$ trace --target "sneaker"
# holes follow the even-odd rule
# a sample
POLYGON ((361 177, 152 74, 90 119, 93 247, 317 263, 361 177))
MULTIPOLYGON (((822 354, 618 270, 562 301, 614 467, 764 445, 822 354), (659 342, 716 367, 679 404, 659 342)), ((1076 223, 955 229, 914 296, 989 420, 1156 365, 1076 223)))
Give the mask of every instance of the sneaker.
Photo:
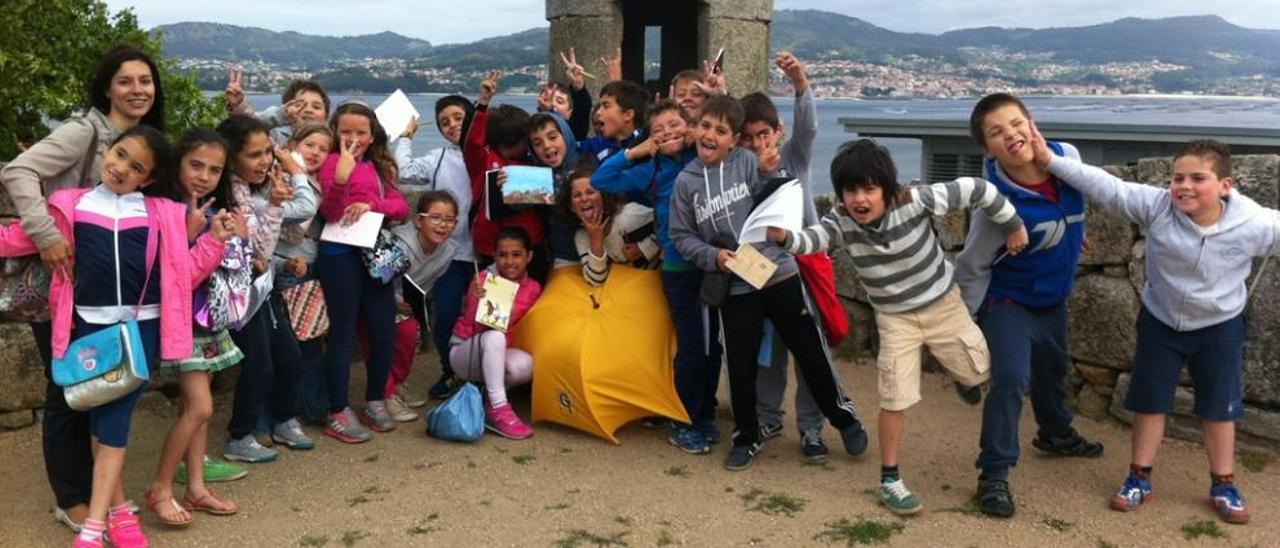
POLYGON ((93 540, 85 540, 78 531, 73 542, 72 548, 104 548, 105 542, 101 535, 97 535, 93 540))
POLYGON ((418 408, 425 407, 428 402, 427 398, 413 397, 415 391, 410 388, 406 381, 396 388, 395 395, 406 405, 411 408, 418 408))
POLYGON ((1103 444, 1090 441, 1082 437, 1073 428, 1065 436, 1053 438, 1046 438, 1039 435, 1031 441, 1034 447, 1041 451, 1062 456, 1090 458, 1097 458, 1102 456, 1104 448, 1103 444))
POLYGON ((314 448, 314 441, 305 434, 296 418, 292 418, 274 426, 271 435, 273 442, 281 444, 293 450, 309 450, 314 448))
POLYGON ((955 389, 961 400, 968 405, 975 406, 981 403, 982 399, 982 389, 980 384, 971 387, 967 387, 958 382, 953 382, 955 389))
POLYGON ((711 452, 711 447, 705 438, 699 430, 690 426, 672 422, 669 436, 667 441, 672 445, 689 454, 705 454, 711 452))
MULTIPOLYGON (((211 459, 206 455, 203 460, 203 473, 204 481, 208 483, 227 482, 237 480, 246 477, 248 473, 244 467, 225 461, 211 459)), ((180 462, 177 469, 176 481, 183 484, 187 484, 188 476, 185 462, 180 462)))
POLYGON ((365 408, 359 417, 360 421, 369 428, 378 433, 384 433, 395 429, 395 422, 388 411, 386 400, 374 400, 367 402, 365 408))
POLYGON ((985 514, 996 517, 1009 518, 1015 514, 1016 508, 1013 497, 1006 480, 1000 479, 980 479, 978 489, 975 497, 980 511, 985 514))
MULTIPOLYGON (((409 405, 403 400, 399 394, 395 394, 386 400, 387 411, 393 421, 398 422, 412 422, 418 419, 419 414, 411 410, 409 405)), ((426 401, 423 401, 424 406, 426 401)))
POLYGON ((435 400, 443 400, 448 398, 452 393, 454 389, 450 381, 456 377, 452 374, 444 373, 436 383, 429 388, 428 393, 428 398, 435 400))
POLYGON ((828 449, 822 439, 820 430, 816 429, 803 431, 801 442, 801 451, 806 460, 813 462, 825 462, 828 458, 828 449))
POLYGON ((1149 479, 1145 479, 1132 472, 1128 476, 1117 493, 1111 500, 1110 507, 1114 510, 1125 512, 1135 510, 1153 497, 1152 485, 1149 479))
POLYGON ((777 424, 761 423, 759 426, 759 439, 761 443, 767 440, 781 435, 783 428, 781 424, 777 424))
POLYGON ((1211 487, 1209 503, 1225 522, 1233 524, 1246 524, 1250 519, 1244 503, 1244 498, 1236 486, 1229 484, 1216 484, 1211 487))
POLYGON ((877 497, 880 503, 886 507, 889 511, 897 515, 912 515, 918 513, 922 507, 916 494, 910 491, 901 478, 888 482, 882 482, 877 492, 877 497))
POLYGON ((747 445, 736 445, 731 448, 725 460, 724 466, 727 470, 734 471, 739 471, 748 468, 761 445, 758 442, 747 445))
POLYGON ((521 421, 508 402, 496 407, 491 406, 486 408, 486 428, 491 431, 501 436, 509 439, 520 440, 529 438, 533 433, 532 429, 521 421))
POLYGON ((226 460, 250 463, 264 463, 274 461, 278 456, 278 451, 262 446, 253 435, 249 434, 239 439, 228 439, 224 446, 223 456, 226 460))
POLYGON ((711 420, 699 423, 694 426, 702 435, 705 441, 709 444, 717 444, 721 439, 722 435, 714 420, 711 420))
POLYGON ((330 414, 328 423, 324 431, 325 434, 341 442, 351 444, 361 443, 371 440, 372 434, 359 423, 350 407, 346 407, 342 411, 330 414))
POLYGON ((145 548, 149 547, 149 542, 142 530, 137 515, 132 511, 109 515, 107 529, 105 536, 113 548, 145 548))
POLYGON ((856 421, 854 423, 846 427, 841 430, 841 435, 844 447, 848 453, 853 456, 858 456, 864 453, 868 446, 868 435, 860 422, 856 421))
POLYGON ((83 523, 74 521, 68 513, 63 509, 55 505, 53 511, 53 516, 56 521, 62 524, 75 533, 79 533, 83 528, 83 523))

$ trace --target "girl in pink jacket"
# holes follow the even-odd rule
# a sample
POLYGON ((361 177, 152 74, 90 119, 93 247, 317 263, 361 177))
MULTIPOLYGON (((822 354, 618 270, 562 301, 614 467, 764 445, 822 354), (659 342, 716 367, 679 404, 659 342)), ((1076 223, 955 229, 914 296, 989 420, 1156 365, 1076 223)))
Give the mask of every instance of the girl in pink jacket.
MULTIPOLYGON (((213 218, 214 229, 188 247, 185 206, 160 197, 169 194, 164 181, 159 176, 171 162, 169 146, 162 133, 148 126, 138 126, 116 137, 103 157, 98 185, 92 188, 56 191, 47 202, 58 231, 74 250, 72 267, 52 272, 49 297, 52 319, 52 356, 63 357, 71 340, 136 319, 149 369, 154 370, 160 360, 185 358, 192 351, 192 287, 205 279, 220 262, 233 222, 227 213, 213 218)), ((97 446, 88 516, 73 546, 101 547, 106 537, 114 547, 129 548, 148 545, 138 520, 123 496, 122 474, 132 411, 144 387, 129 395, 89 410, 91 433, 97 446)), ((38 248, 17 222, 0 230, 0 257, 38 254, 38 248)))
POLYGON ((528 234, 519 227, 502 228, 497 237, 494 265, 476 276, 467 295, 462 314, 454 328, 450 351, 450 361, 455 373, 468 380, 485 382, 488 403, 485 407, 486 427, 499 435, 512 439, 524 439, 532 436, 532 429, 521 421, 507 401, 506 388, 530 382, 532 375, 533 357, 524 350, 510 347, 509 334, 541 294, 541 285, 527 275, 527 268, 534 254, 528 234), (495 330, 476 321, 477 311, 485 293, 483 286, 486 279, 496 274, 519 285, 508 319, 506 332, 495 330))

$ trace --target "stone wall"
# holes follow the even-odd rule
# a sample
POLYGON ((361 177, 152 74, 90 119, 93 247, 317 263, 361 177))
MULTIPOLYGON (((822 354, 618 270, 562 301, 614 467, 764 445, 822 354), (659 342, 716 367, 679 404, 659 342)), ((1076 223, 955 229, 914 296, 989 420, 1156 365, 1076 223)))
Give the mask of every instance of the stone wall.
MULTIPOLYGON (((1067 381, 1077 413, 1096 420, 1112 417, 1129 424, 1132 416, 1122 407, 1136 344, 1135 320, 1141 305, 1139 293, 1144 282, 1144 236, 1137 227, 1091 206, 1087 215, 1089 248, 1083 255, 1076 273, 1076 286, 1070 300, 1069 350, 1074 366, 1067 381)), ((1245 352, 1244 381, 1246 416, 1240 423, 1238 439, 1242 450, 1275 452, 1280 449, 1280 343, 1276 331, 1280 324, 1280 265, 1270 265, 1263 275, 1247 309, 1248 327, 1245 352)), ((839 350, 843 356, 874 356, 877 346, 873 313, 852 270, 847 253, 836 254, 837 288, 855 331, 839 350)), ((1280 208, 1280 155, 1236 156, 1234 170, 1236 188, 1268 208, 1280 208)), ((1166 188, 1171 170, 1170 159, 1144 159, 1131 166, 1113 166, 1106 168, 1121 178, 1166 188)), ((1168 432, 1170 436, 1199 441, 1199 422, 1191 414, 1190 379, 1185 372, 1168 432)), ((953 214, 934 223, 950 255, 961 250, 967 226, 968 214, 953 214)), ((1255 261, 1255 274, 1261 262, 1255 261)))

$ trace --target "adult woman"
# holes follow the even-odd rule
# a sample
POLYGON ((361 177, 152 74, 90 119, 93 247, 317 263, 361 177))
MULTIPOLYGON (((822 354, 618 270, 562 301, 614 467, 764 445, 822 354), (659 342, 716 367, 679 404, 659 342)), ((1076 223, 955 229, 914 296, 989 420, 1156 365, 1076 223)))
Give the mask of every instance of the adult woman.
MULTIPOLYGON (((70 119, 0 170, 0 180, 15 203, 24 230, 39 247, 41 259, 52 269, 70 271, 74 260, 72 250, 58 231, 46 208, 45 196, 58 189, 90 186, 96 179, 103 153, 118 135, 140 124, 145 124, 164 131, 164 97, 156 65, 146 54, 131 46, 121 45, 108 52, 101 60, 88 86, 88 108, 83 115, 70 119)), ((47 474, 56 499, 55 517, 77 532, 88 512, 93 466, 88 414, 72 410, 66 405, 62 388, 52 383, 49 367, 51 360, 51 324, 46 321, 30 324, 45 366, 47 385, 43 424, 43 444, 47 474)))

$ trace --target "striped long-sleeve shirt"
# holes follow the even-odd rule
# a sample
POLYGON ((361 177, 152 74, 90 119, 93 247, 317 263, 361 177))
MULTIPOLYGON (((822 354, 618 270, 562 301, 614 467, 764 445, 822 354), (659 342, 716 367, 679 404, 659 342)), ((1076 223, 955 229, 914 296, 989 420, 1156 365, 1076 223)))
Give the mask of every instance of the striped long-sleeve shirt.
POLYGON ((873 307, 879 311, 891 313, 907 312, 924 307, 944 295, 952 284, 953 266, 944 256, 929 219, 963 207, 978 209, 1009 234, 1023 227, 1014 207, 986 180, 963 177, 952 182, 910 187, 886 204, 886 212, 876 225, 860 225, 849 216, 843 205, 838 205, 815 225, 787 235, 784 245, 792 254, 808 254, 822 249, 833 250, 845 245, 853 259, 853 263, 873 307))

